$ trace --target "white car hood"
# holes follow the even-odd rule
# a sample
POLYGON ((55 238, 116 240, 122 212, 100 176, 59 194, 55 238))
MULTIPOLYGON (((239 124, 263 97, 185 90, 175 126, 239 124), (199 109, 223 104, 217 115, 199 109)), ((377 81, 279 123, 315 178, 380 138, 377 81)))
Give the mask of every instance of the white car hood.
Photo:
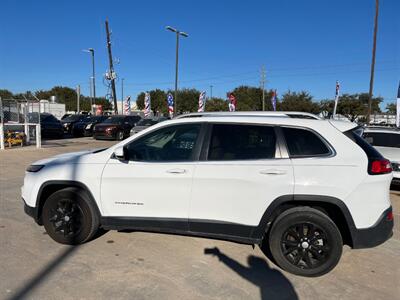
POLYGON ((45 165, 54 164, 75 163, 83 163, 87 161, 87 157, 94 152, 100 149, 95 149, 91 150, 88 150, 76 152, 65 153, 61 154, 51 157, 34 162, 33 165, 45 165))

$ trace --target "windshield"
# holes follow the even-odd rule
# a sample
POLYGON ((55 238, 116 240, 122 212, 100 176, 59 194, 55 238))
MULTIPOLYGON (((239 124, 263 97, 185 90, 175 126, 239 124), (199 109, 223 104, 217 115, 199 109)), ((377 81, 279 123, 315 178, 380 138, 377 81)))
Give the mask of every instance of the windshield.
POLYGON ((119 124, 123 122, 124 118, 125 117, 119 116, 110 116, 112 117, 108 117, 103 123, 112 124, 119 124))
POLYGON ((142 126, 153 125, 157 123, 157 121, 150 119, 142 119, 135 125, 140 126, 142 126))
POLYGON ((82 119, 85 116, 79 115, 71 115, 66 118, 62 120, 64 121, 67 122, 74 122, 82 119))

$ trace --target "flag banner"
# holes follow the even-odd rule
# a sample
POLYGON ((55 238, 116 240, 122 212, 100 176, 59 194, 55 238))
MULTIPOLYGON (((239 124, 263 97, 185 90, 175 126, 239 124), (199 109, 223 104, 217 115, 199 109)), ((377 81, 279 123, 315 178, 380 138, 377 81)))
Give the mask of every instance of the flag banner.
POLYGON ((128 95, 124 101, 124 105, 123 109, 124 113, 122 114, 129 115, 130 115, 131 111, 131 103, 130 101, 131 97, 129 96, 128 95))
POLYGON ((234 112, 236 109, 237 101, 233 93, 228 93, 227 96, 228 96, 229 104, 229 110, 230 112, 234 112))
POLYGON ((145 104, 144 115, 145 117, 149 117, 151 113, 151 102, 150 93, 148 92, 145 93, 144 106, 145 104))
POLYGON ((204 91, 200 93, 199 98, 199 103, 198 112, 204 112, 205 110, 206 94, 206 92, 204 91))
POLYGON ((335 99, 335 103, 334 105, 333 118, 336 114, 337 106, 339 98, 340 88, 339 82, 337 81, 336 80, 336 84, 335 99))
POLYGON ((170 93, 168 93, 167 98, 168 111, 171 118, 173 117, 174 113, 174 99, 172 94, 170 93))
POLYGON ((271 103, 273 107, 273 110, 276 111, 276 105, 277 97, 276 88, 272 93, 271 103))
POLYGON ((397 96, 396 113, 396 126, 399 127, 400 125, 400 81, 399 84, 397 96))

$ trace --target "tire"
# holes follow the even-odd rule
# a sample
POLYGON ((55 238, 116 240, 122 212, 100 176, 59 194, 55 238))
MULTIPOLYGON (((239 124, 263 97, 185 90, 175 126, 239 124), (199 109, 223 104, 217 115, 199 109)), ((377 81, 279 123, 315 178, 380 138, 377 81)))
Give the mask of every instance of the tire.
POLYGON ((99 216, 96 209, 85 192, 80 189, 71 187, 63 189, 54 193, 48 198, 44 204, 42 212, 42 220, 46 231, 51 238, 57 242, 64 244, 73 245, 81 244, 88 241, 94 237, 99 227, 99 216))
POLYGON ((285 211, 280 215, 276 219, 272 226, 269 237, 269 242, 270 252, 276 264, 284 270, 293 274, 309 277, 315 277, 323 275, 329 272, 336 266, 340 259, 342 252, 343 244, 341 235, 339 230, 333 221, 325 214, 315 209, 308 207, 297 207, 285 211))
POLYGON ((124 139, 124 135, 123 131, 118 131, 116 134, 116 139, 120 141, 124 139))

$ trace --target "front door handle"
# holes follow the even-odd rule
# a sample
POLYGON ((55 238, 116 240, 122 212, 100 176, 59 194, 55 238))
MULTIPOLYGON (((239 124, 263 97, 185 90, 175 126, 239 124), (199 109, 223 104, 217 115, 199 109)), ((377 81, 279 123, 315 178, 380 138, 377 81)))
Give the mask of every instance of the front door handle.
POLYGON ((184 169, 177 168, 175 169, 170 169, 166 171, 167 173, 174 174, 182 174, 186 173, 186 170, 184 169))
POLYGON ((285 170, 271 169, 267 169, 265 170, 260 170, 259 173, 263 175, 282 175, 286 174, 286 171, 285 170))

